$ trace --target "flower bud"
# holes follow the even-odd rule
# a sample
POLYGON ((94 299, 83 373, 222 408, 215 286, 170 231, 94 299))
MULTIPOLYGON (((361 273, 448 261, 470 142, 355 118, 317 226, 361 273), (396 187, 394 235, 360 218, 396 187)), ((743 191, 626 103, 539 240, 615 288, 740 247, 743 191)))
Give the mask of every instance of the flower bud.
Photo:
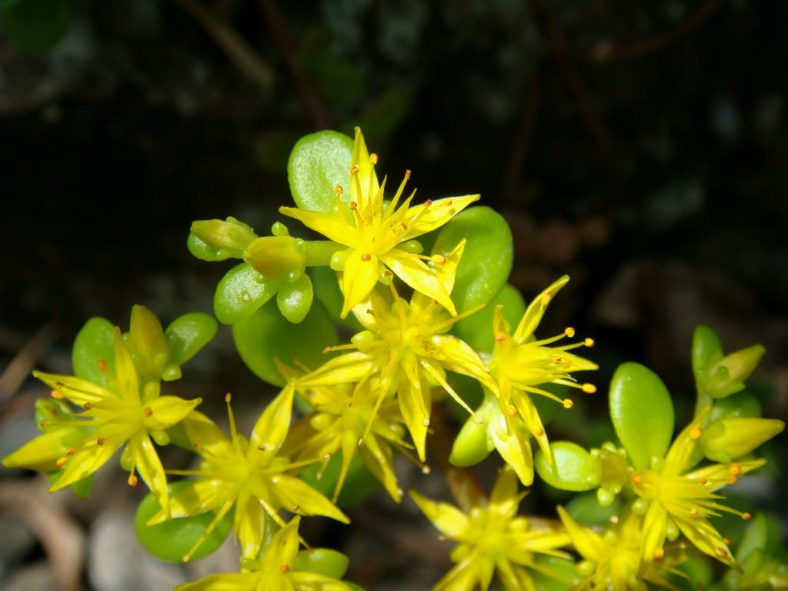
POLYGON ((705 456, 710 460, 725 463, 730 462, 752 451, 784 429, 784 422, 776 419, 748 418, 737 417, 739 418, 724 418, 713 423, 705 429, 699 441, 700 446, 705 456))
POLYGON ((136 304, 132 309, 130 323, 130 328, 127 345, 137 370, 145 379, 159 381, 170 358, 170 349, 159 319, 146 307, 136 304))
POLYGON ((201 220, 193 222, 191 226, 191 233, 193 234, 209 247, 216 249, 225 249, 233 252, 233 256, 239 256, 243 251, 257 236, 250 226, 232 217, 228 217, 225 222, 217 219, 209 220, 201 220))
POLYGON ((729 354, 708 369, 705 382, 705 388, 708 394, 714 398, 722 398, 744 389, 744 382, 756 368, 765 351, 763 345, 754 345, 729 354))
POLYGON ((255 239, 246 248, 242 258, 265 277, 278 281, 286 281, 293 278, 297 279, 302 275, 305 264, 305 245, 303 241, 289 236, 269 236, 255 239))

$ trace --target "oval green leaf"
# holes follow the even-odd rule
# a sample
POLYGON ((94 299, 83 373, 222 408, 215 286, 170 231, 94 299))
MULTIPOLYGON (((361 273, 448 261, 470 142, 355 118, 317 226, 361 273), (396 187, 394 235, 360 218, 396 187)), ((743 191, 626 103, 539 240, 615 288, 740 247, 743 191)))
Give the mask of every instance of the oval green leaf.
POLYGON ((553 458, 553 466, 550 465, 540 449, 535 456, 535 468, 540 477, 551 486, 563 490, 579 492, 589 490, 598 486, 600 477, 600 465, 582 446, 566 441, 558 441, 550 444, 553 458))
POLYGON ((337 579, 341 579, 347 571, 349 564, 349 560, 347 556, 338 551, 327 548, 311 548, 313 549, 299 551, 295 559, 291 568, 295 571, 303 571, 318 574, 337 579))
POLYGON ((300 278, 291 283, 283 283, 280 288, 277 294, 277 304, 280 311, 285 318, 292 323, 297 324, 301 322, 307 315, 311 307, 313 300, 313 287, 309 275, 303 274, 300 278))
MULTIPOLYGON (((147 525, 148 520, 160 511, 160 506, 156 498, 150 492, 141 502, 137 509, 134 522, 136 534, 140 542, 151 555, 160 560, 176 563, 182 563, 183 558, 205 532, 215 517, 215 512, 211 511, 188 517, 171 519, 155 525, 147 525)), ((201 558, 215 551, 226 539, 232 525, 232 512, 228 512, 217 524, 202 543, 191 556, 192 561, 201 558)), ((189 481, 181 481, 168 485, 168 495, 173 496, 189 485, 189 481)))
POLYGON ((292 324, 281 315, 275 301, 269 301, 250 316, 234 324, 232 332, 237 349, 246 365, 260 378, 269 383, 280 387, 285 385, 285 381, 276 366, 275 359, 289 366, 297 367, 296 360, 309 368, 316 368, 328 359, 323 353, 324 348, 339 343, 335 328, 328 314, 319 302, 314 302, 307 316, 298 324, 292 324))
POLYGON ((298 141, 291 152, 288 163, 288 178, 293 199, 300 209, 330 213, 336 202, 335 186, 342 186, 345 190, 343 194, 344 199, 349 201, 349 174, 354 143, 351 138, 341 133, 329 130, 325 130, 305 136, 298 141))
POLYGON ((102 387, 106 386, 106 375, 97 367, 100 360, 106 361, 109 374, 114 372, 114 350, 113 337, 114 325, 106 319, 101 317, 94 317, 89 319, 76 336, 72 350, 72 362, 75 376, 85 379, 102 387))
POLYGON ((180 366, 190 359, 214 337, 218 328, 218 323, 212 316, 202 313, 189 313, 176 318, 167 328, 165 334, 170 350, 172 360, 180 366))
POLYGON ((633 466, 637 469, 649 468, 652 458, 663 458, 672 440, 674 425, 674 411, 671 398, 664 384, 656 374, 641 364, 630 362, 618 366, 611 382, 609 397, 611 419, 617 435, 627 452, 633 466))
POLYGON ((473 417, 469 417, 459 432, 454 441, 449 458, 449 462, 455 466, 466 467, 475 465, 484 460, 490 453, 494 447, 487 434, 486 427, 477 423, 473 417))
POLYGON ((226 273, 217 286, 214 297, 214 312, 218 320, 224 324, 234 324, 249 316, 274 296, 280 286, 279 282, 266 278, 255 270, 247 263, 241 263, 226 273))
POLYGON ((187 248, 194 257, 204 261, 213 262, 222 261, 231 258, 240 258, 240 253, 236 250, 232 249, 211 247, 198 237, 194 233, 190 232, 187 239, 187 248))
POLYGON ((446 224, 438 235, 433 248, 433 253, 446 255, 452 251, 464 237, 467 241, 462 258, 458 266, 455 284, 451 296, 456 306, 457 311, 461 313, 479 305, 489 303, 498 293, 506 283, 512 267, 513 247, 511 231, 505 219, 491 208, 484 206, 478 206, 463 211, 446 224))

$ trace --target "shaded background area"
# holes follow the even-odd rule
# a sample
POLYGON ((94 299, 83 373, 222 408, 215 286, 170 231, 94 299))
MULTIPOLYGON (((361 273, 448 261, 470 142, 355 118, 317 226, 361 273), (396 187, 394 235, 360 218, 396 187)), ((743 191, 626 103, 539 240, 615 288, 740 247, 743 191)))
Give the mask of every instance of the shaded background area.
MULTIPOLYGON (((351 133, 360 124, 372 149, 381 155, 380 170, 396 179, 408 167, 422 198, 476 192, 508 218, 515 236, 515 267, 511 281, 529 297, 566 271, 574 280, 550 309, 545 334, 570 324, 595 337, 601 395, 554 428, 553 438, 567 437, 586 417, 605 415, 604 386, 618 362, 637 359, 655 369, 678 396, 692 392, 688 345, 696 323, 707 323, 720 333, 727 351, 761 341, 768 351, 755 379, 771 417, 788 415, 788 240, 788 159, 786 2, 664 0, 659 2, 519 0, 423 2, 419 0, 252 1, 50 0, 47 31, 20 29, 12 9, 0 17, 0 237, 0 453, 6 454, 34 434, 27 413, 42 390, 26 377, 33 366, 66 373, 72 336, 91 315, 102 315, 125 327, 131 305, 143 302, 166 322, 187 311, 211 312, 212 290, 227 266, 196 261, 184 249, 190 221, 234 215, 264 234, 289 196, 285 168, 290 147, 301 134, 328 127, 351 133)), ((120 529, 134 501, 116 492, 117 475, 107 469, 105 496, 99 484, 90 501, 42 500, 66 538, 48 542, 6 517, 0 518, 0 539, 20 538, 0 556, 0 578, 11 589, 36 589, 27 577, 74 577, 90 589, 160 589, 186 575, 178 566, 143 584, 141 568, 124 575, 113 548, 132 539, 95 538, 120 529), (61 541, 91 540, 85 560, 61 541)), ((377 496, 354 516, 361 533, 316 525, 315 535, 352 553, 351 577, 372 589, 427 589, 449 562, 410 502, 398 507, 377 496), (397 522, 381 535, 380 515, 393 515, 397 522)), ((235 355, 226 329, 174 387, 185 395, 219 399, 228 390, 247 401, 251 421, 263 389, 235 355)), ((43 490, 37 481, 19 480, 0 472, 0 509, 14 508, 14 499, 43 490)), ((403 485, 440 496, 440 479, 424 479, 402 464, 403 485)), ((778 457, 786 449, 779 440, 771 452, 778 457)), ((547 512, 552 500, 532 501, 547 512)), ((600 444, 607 432, 586 436, 600 444)), ((776 501, 762 490, 764 507, 776 501)))

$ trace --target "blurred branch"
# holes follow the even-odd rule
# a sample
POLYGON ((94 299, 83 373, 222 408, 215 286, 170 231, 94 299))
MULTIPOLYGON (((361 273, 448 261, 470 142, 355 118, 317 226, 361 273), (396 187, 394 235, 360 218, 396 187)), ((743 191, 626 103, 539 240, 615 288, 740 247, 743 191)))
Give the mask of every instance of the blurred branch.
POLYGON ((228 56, 238 69, 244 73, 247 78, 259 86, 266 94, 270 93, 275 81, 275 76, 270 66, 262 60, 258 54, 231 28, 219 20, 197 0, 173 0, 195 20, 214 40, 228 56))
POLYGON ((616 178, 620 177, 619 166, 614 149, 614 140, 594 105, 585 83, 572 61, 563 29, 558 19, 553 12, 552 0, 535 0, 534 6, 542 23, 549 50, 556 62, 564 82, 574 96, 580 110, 583 121, 596 142, 603 160, 616 178))
POLYGON ((588 52, 578 56, 581 60, 597 64, 601 64, 628 59, 638 58, 661 51, 678 40, 689 35, 706 21, 723 4, 723 0, 707 0, 688 16, 673 30, 629 43, 616 43, 604 41, 597 44, 588 52))
POLYGON ((295 60, 296 46, 290 34, 288 25, 285 17, 275 0, 259 0, 261 10, 264 15, 274 43, 284 62, 289 76, 296 89, 300 99, 315 129, 324 129, 334 127, 332 118, 311 78, 299 68, 295 60))
POLYGON ((16 392, 54 340, 56 331, 53 324, 47 324, 38 330, 24 345, 6 366, 0 376, 0 401, 10 397, 16 392))

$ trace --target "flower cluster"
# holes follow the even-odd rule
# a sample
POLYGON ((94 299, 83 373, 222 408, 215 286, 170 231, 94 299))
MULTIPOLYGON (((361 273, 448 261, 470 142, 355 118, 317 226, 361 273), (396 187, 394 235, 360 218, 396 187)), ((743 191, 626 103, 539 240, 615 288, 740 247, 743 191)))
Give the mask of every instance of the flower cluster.
POLYGON ((568 392, 596 393, 597 387, 575 376, 598 366, 577 352, 595 344, 569 327, 549 338, 535 336, 548 306, 570 279, 563 275, 528 304, 508 282, 513 240, 504 219, 488 208, 471 206, 478 194, 413 203, 415 192, 405 197, 409 171, 390 199, 376 173, 377 155, 369 153, 359 129, 353 140, 329 131, 306 137, 294 148, 289 167, 295 206, 278 210, 328 240, 295 239, 279 221, 265 237, 237 219, 195 221, 188 242, 191 252, 204 260, 240 259, 217 286, 214 313, 231 328, 238 352, 255 375, 281 389, 260 414, 247 437, 238 431, 229 393, 226 397, 229 433, 196 408, 202 401, 161 394, 163 383, 180 378, 182 365, 215 335, 217 322, 203 313, 182 316, 165 329, 147 308, 134 307, 128 334, 100 317, 87 322, 74 344, 75 377, 34 372, 51 390, 52 398, 38 402, 40 436, 2 460, 7 467, 27 467, 49 473, 53 490, 82 485, 118 450, 132 486, 142 479, 156 502, 137 521, 141 541, 155 555, 183 560, 198 558, 218 546, 228 521, 241 552, 240 572, 214 575, 176 588, 180 591, 291 589, 343 591, 359 587, 344 581, 347 559, 332 550, 308 548, 298 532, 301 516, 319 515, 349 524, 341 506, 371 484, 380 484, 397 503, 403 500, 393 461, 400 452, 426 472, 430 448, 460 506, 429 500, 414 490, 409 496, 445 538, 457 544, 450 556, 455 565, 435 586, 435 590, 487 590, 496 576, 507 589, 529 591, 539 588, 645 590, 652 584, 670 588, 693 549, 736 569, 740 564, 711 520, 722 512, 751 517, 728 506, 717 492, 766 463, 752 452, 783 429, 783 422, 763 418, 735 399, 764 351, 756 346, 725 356, 711 330, 699 328, 692 352, 699 399, 691 422, 673 439, 674 411, 668 390, 648 368, 632 363, 620 366, 610 386, 611 421, 618 440, 588 451, 576 442, 549 440, 546 430, 551 415, 576 406, 568 392), (611 509, 604 527, 591 527, 571 503, 548 519, 517 515, 518 506, 537 475, 554 488, 577 492, 596 490, 591 515, 611 509), (495 448, 504 462, 488 500, 469 470, 495 448), (174 442, 195 453, 196 467, 165 470, 156 448, 174 442), (454 406, 466 419, 454 441, 445 441, 440 402, 454 406), (354 332, 348 342, 339 342, 337 324, 354 332), (292 421, 294 407, 304 416, 292 421))

